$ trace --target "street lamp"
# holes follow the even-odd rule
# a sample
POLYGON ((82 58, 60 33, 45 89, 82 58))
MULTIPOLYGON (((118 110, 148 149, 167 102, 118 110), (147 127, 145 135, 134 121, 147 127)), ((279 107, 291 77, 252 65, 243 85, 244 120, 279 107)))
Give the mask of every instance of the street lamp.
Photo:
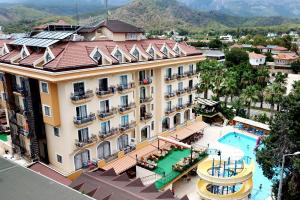
POLYGON ((282 162, 281 173, 279 187, 278 191, 277 200, 281 200, 282 187, 283 177, 284 165, 285 161, 285 157, 288 156, 293 156, 300 155, 300 151, 296 151, 298 152, 295 152, 291 154, 284 154, 283 157, 282 162))

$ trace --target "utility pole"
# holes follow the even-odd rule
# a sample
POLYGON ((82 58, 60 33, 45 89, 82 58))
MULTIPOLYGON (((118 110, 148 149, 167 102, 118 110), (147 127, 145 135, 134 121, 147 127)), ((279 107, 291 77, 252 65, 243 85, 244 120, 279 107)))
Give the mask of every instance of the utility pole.
POLYGON ((108 0, 105 0, 106 16, 106 20, 107 22, 109 17, 108 4, 108 0))
POLYGON ((77 25, 79 25, 79 11, 78 4, 78 0, 76 0, 76 17, 77 25))

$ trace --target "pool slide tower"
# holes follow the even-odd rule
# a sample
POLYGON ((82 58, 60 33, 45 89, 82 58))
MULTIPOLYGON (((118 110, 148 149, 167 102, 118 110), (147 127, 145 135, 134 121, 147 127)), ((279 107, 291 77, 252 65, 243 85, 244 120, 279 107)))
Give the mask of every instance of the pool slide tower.
POLYGON ((200 178, 197 183, 197 188, 201 199, 208 200, 246 200, 250 199, 251 193, 253 186, 252 178, 254 170, 255 164, 254 160, 246 159, 231 161, 229 157, 227 161, 223 160, 212 160, 208 158, 200 163, 197 169, 197 173, 200 178))

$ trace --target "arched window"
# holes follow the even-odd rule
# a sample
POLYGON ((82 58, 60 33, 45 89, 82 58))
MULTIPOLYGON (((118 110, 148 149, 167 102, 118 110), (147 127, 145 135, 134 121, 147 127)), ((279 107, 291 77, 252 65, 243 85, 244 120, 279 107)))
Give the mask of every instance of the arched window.
POLYGON ((181 115, 182 114, 178 113, 174 116, 173 120, 174 124, 175 127, 181 124, 181 115))
POLYGON ((133 52, 133 56, 138 60, 139 60, 139 55, 140 55, 138 50, 136 48, 133 52))
POLYGON ((168 118, 164 118, 162 122, 162 130, 163 132, 169 130, 170 128, 170 118, 166 117, 168 118))
POLYGON ((74 156, 75 171, 76 170, 77 170, 88 166, 88 163, 90 159, 90 155, 89 150, 85 150, 85 151, 79 153, 74 156))
POLYGON ((109 157, 111 155, 110 142, 106 141, 104 142, 103 142, 97 147, 97 151, 98 159, 105 159, 109 157))
POLYGON ((114 55, 114 56, 121 64, 122 60, 122 53, 118 50, 117 50, 114 55))
POLYGON ((189 109, 185 111, 184 114, 184 118, 185 122, 189 120, 190 120, 190 110, 189 109))
POLYGON ((93 56, 93 58, 97 63, 98 65, 102 65, 102 56, 98 50, 99 49, 97 49, 93 56))
POLYGON ((118 148, 120 151, 124 149, 129 145, 128 142, 128 135, 121 135, 118 139, 118 148))

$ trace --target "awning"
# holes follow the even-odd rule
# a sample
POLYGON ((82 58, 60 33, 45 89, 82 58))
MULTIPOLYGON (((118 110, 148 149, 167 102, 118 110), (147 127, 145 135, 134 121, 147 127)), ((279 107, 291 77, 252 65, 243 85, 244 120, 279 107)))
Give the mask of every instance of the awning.
POLYGON ((243 118, 241 117, 236 116, 233 120, 238 122, 252 126, 258 128, 265 130, 271 131, 270 130, 269 125, 258 122, 248 119, 243 118))
POLYGON ((196 98, 196 103, 207 106, 214 106, 218 104, 219 104, 219 102, 207 99, 200 98, 196 98))
MULTIPOLYGON (((101 169, 108 170, 112 168, 116 171, 117 175, 127 170, 136 165, 136 156, 139 158, 157 150, 158 142, 157 138, 156 140, 152 142, 146 146, 142 148, 129 153, 123 156, 122 158, 112 161, 103 167, 101 169)), ((190 136, 196 132, 198 132, 202 130, 209 125, 202 121, 196 121, 191 124, 176 131, 170 136, 167 138, 173 139, 177 137, 178 140, 182 140, 190 136)), ((164 141, 160 140, 159 143, 160 147, 162 147, 167 143, 164 141)))

